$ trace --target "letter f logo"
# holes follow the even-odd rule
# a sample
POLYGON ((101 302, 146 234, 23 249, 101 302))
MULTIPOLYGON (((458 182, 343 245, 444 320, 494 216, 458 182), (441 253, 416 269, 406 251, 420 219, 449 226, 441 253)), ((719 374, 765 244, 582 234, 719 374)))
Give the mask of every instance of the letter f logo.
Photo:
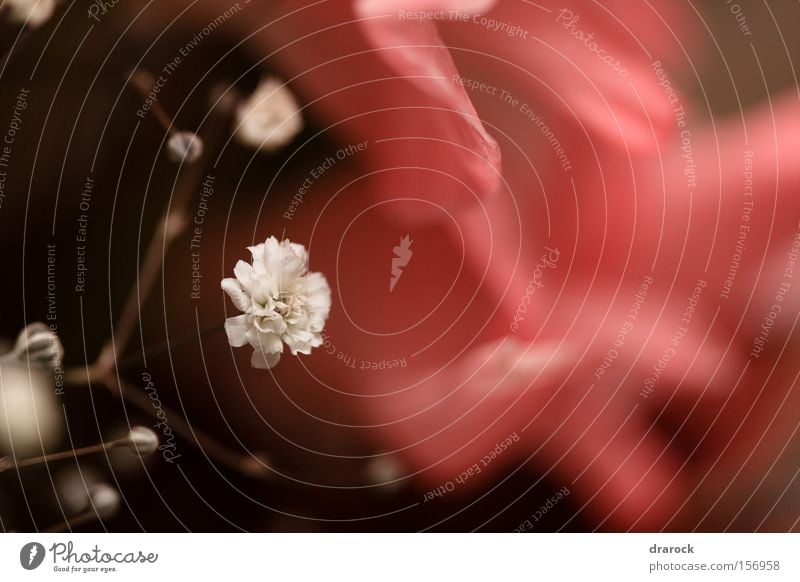
POLYGON ((413 254, 411 247, 413 240, 410 240, 410 235, 406 235, 400 239, 400 245, 393 247, 394 255, 392 262, 392 274, 389 287, 391 293, 392 292, 403 273, 403 268, 407 266, 413 254))
POLYGON ((27 570, 33 570, 40 566, 45 557, 45 550, 42 544, 35 542, 31 542, 24 545, 20 552, 20 562, 23 568, 27 570))

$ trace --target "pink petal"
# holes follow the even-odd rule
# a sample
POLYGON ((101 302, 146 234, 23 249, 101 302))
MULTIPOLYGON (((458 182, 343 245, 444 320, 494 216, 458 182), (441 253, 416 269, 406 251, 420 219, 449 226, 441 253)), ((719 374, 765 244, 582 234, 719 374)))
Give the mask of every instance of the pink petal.
MULTIPOLYGON (((579 18, 572 28, 565 27, 565 19, 557 20, 565 3, 548 2, 530 3, 508 1, 500 3, 490 16, 498 22, 518 26, 528 36, 514 38, 471 22, 455 22, 444 26, 443 33, 451 45, 464 48, 462 69, 475 78, 506 89, 538 113, 543 105, 548 110, 572 120, 578 128, 624 149, 652 151, 659 139, 675 131, 674 110, 651 67, 652 61, 681 49, 668 30, 684 23, 677 18, 682 11, 670 10, 668 16, 672 19, 663 24, 649 7, 629 7, 625 12, 625 26, 619 24, 615 13, 596 7, 590 2, 567 2, 574 16, 579 18), (593 34, 592 42, 601 54, 619 62, 618 70, 606 63, 582 40, 572 33, 593 34), (659 44, 650 46, 649 40, 653 35, 643 24, 637 25, 632 14, 646 13, 648 23, 659 32, 659 44)), ((552 115, 546 121, 553 126, 552 115)))
MULTIPOLYGON (((350 3, 325 2, 321 3, 293 3, 283 11, 270 3, 249 5, 247 19, 239 21, 242 28, 233 32, 248 38, 249 48, 259 60, 268 57, 298 95, 306 116, 312 117, 344 147, 362 147, 349 152, 339 164, 362 164, 383 182, 374 195, 384 200, 410 196, 424 201, 415 206, 413 214, 398 210, 394 215, 418 220, 435 216, 446 221, 448 211, 477 203, 496 192, 500 179, 500 153, 497 143, 488 135, 462 86, 452 81, 458 73, 447 48, 442 43, 434 23, 403 20, 393 17, 357 18, 350 3)), ((197 9, 211 11, 215 4, 197 9)))
POLYGON ((375 16, 393 12, 405 11, 410 12, 457 11, 463 14, 474 14, 487 12, 496 4, 497 0, 356 0, 356 13, 364 17, 375 16))

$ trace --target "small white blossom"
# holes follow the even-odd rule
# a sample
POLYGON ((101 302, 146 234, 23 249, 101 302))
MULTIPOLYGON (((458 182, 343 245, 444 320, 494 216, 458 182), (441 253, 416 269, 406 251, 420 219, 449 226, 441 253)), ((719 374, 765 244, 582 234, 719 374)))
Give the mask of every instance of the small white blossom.
POLYGON ((172 134, 168 140, 167 145, 167 156, 169 160, 175 163, 192 163, 198 160, 203 152, 203 142, 195 133, 187 131, 179 131, 172 134))
POLYGON ((285 343, 293 355, 310 353, 312 348, 320 346, 323 341, 321 335, 331 307, 331 292, 325 277, 319 272, 308 272, 308 254, 304 246, 286 240, 280 241, 270 236, 264 243, 248 248, 252 256, 252 265, 240 260, 234 268, 235 278, 225 278, 220 285, 243 314, 226 319, 225 327, 230 344, 235 348, 249 344, 254 350, 250 361, 255 368, 267 369, 277 365, 285 343))
POLYGON ((159 444, 159 439, 155 432, 148 428, 143 426, 134 426, 127 435, 125 443, 132 450, 142 456, 147 456, 158 450, 159 444))
POLYGON ((115 516, 120 507, 120 496, 117 490, 106 484, 102 483, 91 488, 89 492, 89 498, 92 509, 100 519, 109 519, 115 516))
POLYGON ((68 467, 57 473, 55 477, 55 489, 57 493, 59 502, 67 514, 83 512, 89 507, 89 491, 99 483, 98 476, 92 468, 79 464, 80 468, 68 467))
POLYGON ((39 26, 48 20, 52 15, 55 9, 56 4, 56 0, 6 0, 5 7, 8 12, 8 18, 13 22, 24 24, 33 27, 39 26))
POLYGON ((241 103, 237 110, 237 127, 235 135, 242 144, 269 153, 275 151, 291 142, 303 128, 303 120, 295 97, 286 85, 277 79, 271 77, 262 81, 250 97, 241 103))
POLYGON ((40 455, 46 449, 57 441, 61 434, 63 411, 55 396, 52 386, 52 378, 44 371, 22 365, 14 360, 4 360, 0 365, 0 456, 5 453, 17 456, 40 455))
POLYGON ((376 457, 370 460, 366 467, 366 476, 371 484, 382 486, 385 493, 395 492, 404 486, 404 479, 408 476, 408 471, 396 455, 389 454, 376 457))
POLYGON ((43 368, 54 368, 60 366, 64 353, 63 347, 56 333, 51 330, 45 323, 34 323, 29 325, 20 333, 10 356, 23 363, 27 362, 36 367, 43 368))

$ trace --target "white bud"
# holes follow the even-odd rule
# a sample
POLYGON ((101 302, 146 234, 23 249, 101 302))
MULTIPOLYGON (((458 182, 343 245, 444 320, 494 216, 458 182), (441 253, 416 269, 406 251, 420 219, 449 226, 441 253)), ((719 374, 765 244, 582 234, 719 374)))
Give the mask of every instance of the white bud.
POLYGON ((108 519, 114 516, 119 509, 120 503, 120 497, 118 492, 107 484, 100 484, 93 487, 90 492, 90 498, 92 506, 99 517, 103 519, 108 519))
POLYGON ((5 7, 8 13, 8 19, 13 22, 34 27, 40 26, 50 18, 55 10, 56 0, 6 0, 5 7))
POLYGON ((80 469, 72 468, 62 471, 56 476, 56 489, 59 501, 66 513, 71 514, 83 512, 87 510, 89 506, 89 492, 99 481, 96 474, 91 470, 81 465, 80 469))
POLYGON ((35 323, 26 327, 19 335, 12 354, 23 363, 29 362, 32 366, 51 369, 59 365, 64 353, 63 347, 56 333, 43 323, 35 323))
POLYGON ((366 475, 369 481, 375 485, 383 485, 392 491, 399 489, 403 486, 402 479, 406 476, 404 467, 395 455, 384 455, 370 460, 366 468, 366 475))
POLYGON ((41 455, 44 449, 55 443, 60 435, 63 412, 56 399, 52 386, 52 381, 45 372, 15 364, 12 360, 0 363, 0 450, 18 457, 41 455))
POLYGON ((198 160, 203 152, 203 142, 196 134, 188 131, 179 131, 171 134, 167 144, 167 156, 170 161, 177 163, 192 163, 198 160))
POLYGON ((136 426, 132 428, 127 437, 127 443, 130 448, 142 456, 146 456, 151 454, 157 450, 159 445, 159 439, 155 432, 148 428, 143 426, 136 426))
POLYGON ((262 81, 252 95, 240 104, 237 110, 237 127, 235 135, 242 144, 269 153, 275 151, 291 142, 302 130, 304 124, 297 101, 287 86, 276 78, 271 77, 262 81))
POLYGON ((270 478, 273 474, 269 457, 263 453, 255 453, 242 461, 241 468, 242 472, 253 478, 266 479, 270 478))

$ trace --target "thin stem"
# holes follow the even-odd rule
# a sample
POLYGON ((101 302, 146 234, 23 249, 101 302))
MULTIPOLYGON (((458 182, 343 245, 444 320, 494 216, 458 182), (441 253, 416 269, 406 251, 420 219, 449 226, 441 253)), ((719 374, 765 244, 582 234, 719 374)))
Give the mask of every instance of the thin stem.
MULTIPOLYGON (((119 376, 120 363, 114 354, 124 353, 139 320, 139 307, 148 297, 161 272, 164 258, 170 245, 178 236, 188 222, 186 208, 202 181, 206 166, 218 147, 207 147, 198 163, 192 164, 180 178, 171 205, 166 208, 157 228, 162 236, 154 236, 150 242, 139 274, 138 285, 133 286, 128 296, 119 320, 110 339, 106 342, 96 362, 83 368, 74 368, 65 372, 65 378, 69 383, 82 384, 99 383, 116 392, 120 397, 154 418, 157 413, 149 396, 119 376)), ((187 420, 162 404, 160 409, 170 420, 170 427, 173 432, 188 442, 195 444, 211 458, 232 469, 251 477, 265 478, 273 472, 255 457, 236 452, 204 432, 191 426, 187 420)), ((229 124, 239 96, 229 91, 218 103, 218 108, 214 111, 208 137, 203 140, 210 145, 219 144, 229 124)), ((148 93, 152 84, 152 75, 148 80, 147 73, 137 72, 131 81, 141 92, 146 86, 148 93)), ((167 118, 167 127, 172 125, 167 118)), ((147 355, 147 351, 142 350, 142 355, 147 355)), ((163 349, 158 345, 153 349, 163 349)), ((217 326, 212 331, 221 327, 217 326)))
MULTIPOLYGON (((140 364, 144 359, 162 354, 172 349, 176 349, 195 341, 196 337, 204 338, 224 329, 224 323, 220 323, 201 330, 198 336, 190 335, 171 340, 165 340, 139 351, 126 356, 117 358, 116 367, 118 371, 124 370, 135 364, 140 364)), ((64 371, 64 379, 67 384, 78 386, 86 386, 90 383, 102 383, 103 370, 94 364, 88 366, 89 370, 87 374, 87 366, 80 366, 68 368, 64 371)), ((4 356, 0 360, 2 364, 4 356)))
MULTIPOLYGON (((128 81, 146 102, 149 98, 149 94, 153 90, 156 80, 152 74, 142 69, 137 69, 128 81)), ((152 100, 150 103, 150 109, 158 122, 169 134, 175 131, 174 125, 172 120, 158 100, 152 100)))
POLYGON ((127 440, 123 438, 97 444, 70 450, 47 454, 40 456, 17 460, 7 457, 0 458, 0 473, 10 469, 18 469, 39 464, 53 462, 65 459, 103 452, 106 450, 127 444, 127 440))
POLYGON ((88 386, 92 384, 99 383, 102 373, 97 363, 92 364, 87 364, 83 366, 76 366, 65 369, 63 376, 64 382, 71 386, 88 386))
MULTIPOLYGON (((272 471, 256 458, 247 454, 238 453, 203 431, 193 426, 181 415, 162 403, 161 408, 173 433, 190 443, 194 444, 211 458, 231 469, 251 477, 265 478, 271 475, 272 471)), ((116 388, 123 399, 155 418, 157 411, 153 406, 153 402, 148 396, 126 381, 109 375, 103 379, 110 389, 116 388)))
POLYGON ((198 336, 189 335, 173 340, 164 340, 145 349, 138 352, 132 353, 124 357, 118 358, 116 366, 118 370, 123 370, 135 363, 140 363, 146 358, 159 355, 172 350, 177 349, 194 341, 196 337, 205 338, 212 334, 224 329, 224 322, 201 330, 198 336))
MULTIPOLYGON (((181 176, 171 203, 165 210, 156 230, 162 236, 154 236, 149 243, 140 271, 137 284, 132 287, 111 338, 104 346, 96 363, 101 375, 114 368, 115 354, 124 352, 139 321, 139 307, 148 297, 161 272, 164 258, 170 247, 189 221, 186 212, 186 208, 202 182, 206 167, 212 155, 216 153, 216 147, 207 147, 197 164, 189 165, 181 176)), ((203 141, 210 144, 218 144, 230 122, 237 99, 229 93, 219 104, 213 115, 208 139, 203 141)))

